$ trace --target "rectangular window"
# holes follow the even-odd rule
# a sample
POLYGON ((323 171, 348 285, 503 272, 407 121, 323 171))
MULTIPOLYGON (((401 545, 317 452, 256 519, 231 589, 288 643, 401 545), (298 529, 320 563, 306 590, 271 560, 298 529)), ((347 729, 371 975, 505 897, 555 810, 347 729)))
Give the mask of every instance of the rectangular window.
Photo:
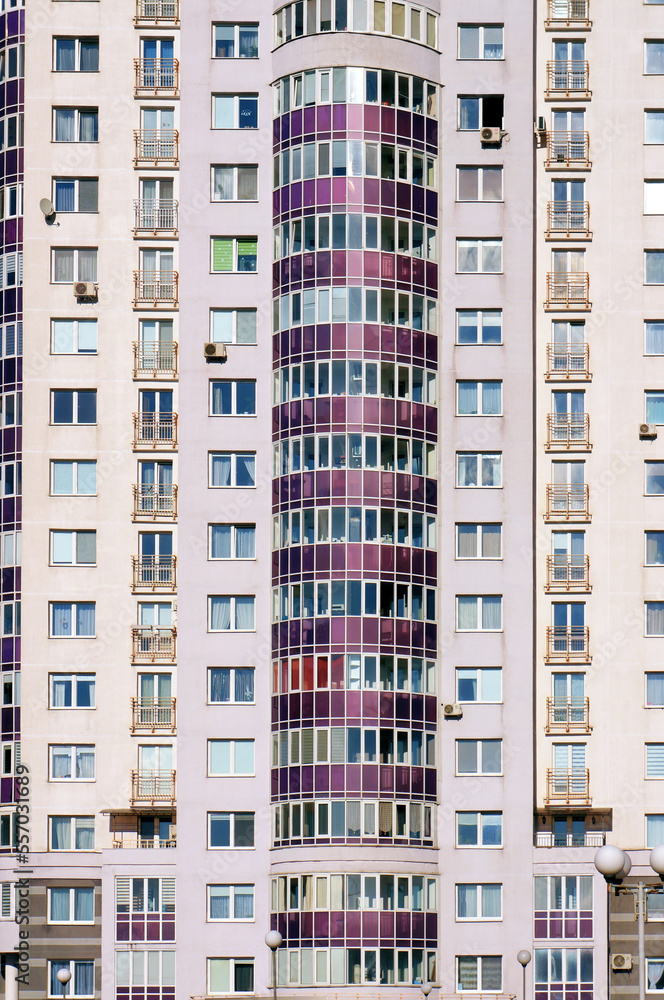
POLYGON ((488 95, 484 96, 458 96, 458 130, 478 130, 482 127, 494 127, 503 129, 504 99, 503 95, 488 95))
POLYGON ((498 775, 502 773, 502 741, 498 739, 480 740, 456 740, 457 766, 457 775, 498 775))
POLYGON ((502 884, 457 884, 457 905, 456 920, 502 920, 502 884))
POLYGON ((473 416, 480 415, 485 416, 502 415, 502 381, 488 381, 480 382, 476 381, 458 380, 456 384, 457 404, 457 416, 473 416))
POLYGON ((664 814, 651 814, 646 816, 646 848, 651 849, 664 843, 664 814))
POLYGON ((255 814, 251 812, 210 812, 208 816, 208 847, 212 849, 219 848, 254 848, 254 832, 255 814))
POLYGON ((208 885, 208 921, 246 921, 254 919, 254 884, 225 885, 208 885))
POLYGON ((70 973, 71 978, 66 988, 65 996, 72 999, 79 998, 95 997, 95 987, 94 962, 85 960, 48 960, 48 979, 49 985, 48 996, 61 999, 63 995, 62 985, 57 977, 58 972, 65 970, 70 973))
POLYGON ((502 273, 502 239, 458 239, 456 240, 457 252, 457 273, 502 273))
POLYGON ((210 524, 209 529, 209 559, 254 559, 256 555, 256 547, 255 543, 256 531, 255 525, 249 524, 210 524))
POLYGON ((647 321, 644 324, 645 342, 644 355, 660 355, 664 354, 664 321, 647 321))
POLYGON ((502 627, 502 596, 457 596, 457 631, 500 631, 502 627))
POLYGON ((483 60, 504 59, 503 47, 503 25, 458 25, 458 59, 483 60))
POLYGON ((161 996, 159 987, 172 987, 168 995, 173 996, 175 984, 175 950, 143 950, 139 948, 134 950, 116 950, 116 986, 125 987, 128 995, 130 986, 143 993, 145 986, 151 987, 150 993, 156 997, 161 996))
POLYGON ((51 546, 50 545, 51 565, 94 565, 96 561, 96 531, 70 531, 52 530, 50 534, 51 546))
POLYGON ((646 708, 664 707, 664 672, 648 672, 646 675, 646 708))
POLYGON ((461 452, 456 454, 457 464, 457 487, 464 488, 476 487, 481 488, 497 488, 502 487, 502 455, 498 453, 465 453, 461 452))
POLYGON ((645 113, 645 144, 664 144, 664 110, 647 110, 645 113))
POLYGON ((212 129, 258 129, 258 93, 242 93, 240 94, 212 94, 212 129))
POLYGON ((659 495, 664 494, 664 462, 650 461, 645 461, 645 491, 646 495, 659 495))
POLYGON ((51 464, 51 495, 75 496, 96 495, 97 491, 96 461, 81 461, 53 460, 51 464))
POLYGON ((56 213, 98 213, 98 178, 53 178, 53 200, 56 213))
POLYGON ((457 310, 457 335, 456 344, 462 345, 480 344, 485 345, 502 344, 502 310, 457 310))
POLYGON ((248 164, 246 165, 221 165, 212 167, 212 201, 256 201, 258 197, 258 165, 248 164))
POLYGON ((255 774, 254 745, 254 739, 236 740, 222 739, 224 740, 208 740, 208 776, 246 776, 255 774))
POLYGON ((484 167, 468 166, 457 166, 457 201, 489 201, 493 202, 502 201, 503 197, 503 168, 499 166, 484 167))
POLYGON ((80 850, 85 851, 94 850, 95 846, 94 825, 94 816, 51 816, 49 820, 50 826, 50 851, 65 851, 80 850))
POLYGON ((221 995, 249 993, 254 993, 254 958, 208 958, 208 995, 221 995))
POLYGON ((98 342, 98 324, 96 319, 51 319, 51 354, 96 354, 98 342))
POLYGON ((257 268, 257 237, 218 237, 211 240, 212 254, 211 269, 213 273, 236 273, 255 272, 257 268))
POLYGON ((256 379, 224 379, 210 381, 210 416, 224 416, 231 415, 256 416, 256 379))
POLYGON ((48 889, 48 923, 55 923, 64 924, 79 923, 94 924, 94 887, 56 887, 48 889))
POLYGON ((226 59, 239 58, 258 58, 258 23, 222 23, 212 25, 213 35, 213 58, 222 58, 226 59))
POLYGON ((249 344, 253 345, 257 343, 257 309, 211 309, 211 341, 218 343, 249 344))
POLYGON ((502 847, 502 812, 456 812, 457 830, 456 847, 502 847))
POLYGON ((53 72, 99 72, 99 38, 95 36, 90 37, 54 37, 54 47, 53 72))
POLYGON ((457 956, 457 991, 462 992, 502 992, 502 956, 457 956))
POLYGON ((51 263, 51 283, 57 283, 70 284, 78 281, 97 282, 97 248, 53 248, 51 263))
POLYGON ((50 709, 79 708, 95 708, 95 674, 50 674, 50 709))
POLYGON ((209 453, 209 487, 213 488, 232 487, 256 487, 256 457, 255 452, 222 452, 220 453, 209 453))
POLYGON ((502 559, 501 542, 501 524, 456 524, 457 548, 456 555, 457 559, 502 559))
POLYGON ((664 284, 664 251, 660 250, 645 250, 645 284, 664 284))
POLYGON ((645 632, 646 636, 664 636, 664 602, 645 602, 645 632))
POLYGON ((457 700, 466 703, 500 703, 502 699, 502 668, 458 667, 456 671, 457 687, 457 700))
POLYGON ((98 108, 53 107, 53 142, 98 142, 98 108))
POLYGON ((58 745, 49 747, 51 760, 50 775, 50 781, 60 780, 91 781, 95 780, 95 747, 91 745, 74 746, 68 745, 58 745))
POLYGON ((212 704, 253 704, 255 700, 254 673, 254 667, 209 667, 208 672, 209 689, 208 694, 208 701, 212 704))
POLYGON ((208 631, 212 632, 223 631, 255 631, 255 596, 214 596, 209 598, 209 620, 208 631))
POLYGON ((51 424, 95 424, 97 420, 97 390, 69 390, 59 389, 51 390, 52 416, 51 424))
POLYGON ((664 565, 664 531, 651 531, 645 533, 645 565, 652 566, 664 565))
POLYGON ((644 74, 659 75, 664 74, 664 41, 656 40, 647 40, 644 44, 644 74))
POLYGON ((664 743, 649 743, 645 745, 645 755, 646 759, 645 776, 648 779, 660 779, 664 778, 664 743))
POLYGON ((50 621, 51 625, 50 638, 82 637, 95 637, 95 603, 91 602, 82 603, 60 602, 50 602, 50 621))
POLYGON ((644 183, 644 214, 652 214, 659 215, 664 214, 664 180, 646 180, 644 183))
POLYGON ((658 391, 646 391, 645 396, 645 418, 646 422, 654 424, 664 424, 664 392, 658 391))

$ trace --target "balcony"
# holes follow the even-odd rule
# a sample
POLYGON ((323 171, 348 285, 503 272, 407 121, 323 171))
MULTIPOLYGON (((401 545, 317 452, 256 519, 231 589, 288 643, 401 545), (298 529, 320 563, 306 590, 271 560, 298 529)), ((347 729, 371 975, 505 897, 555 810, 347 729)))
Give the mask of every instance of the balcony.
POLYGON ((137 27, 157 26, 162 25, 179 26, 180 22, 179 0, 137 0, 134 22, 137 27))
POLYGON ((134 161, 134 167, 151 167, 156 168, 160 167, 177 168, 179 164, 179 131, 166 129, 167 130, 134 130, 134 137, 135 144, 134 161))
POLYGON ((178 230, 178 201, 170 199, 155 200, 151 199, 134 200, 134 235, 144 237, 150 235, 158 236, 165 235, 177 236, 178 230))
POLYGON ((133 520, 177 519, 177 486, 170 484, 147 485, 139 484, 133 484, 133 520))
POLYGON ((589 450, 591 446, 589 439, 589 413, 548 413, 547 418, 547 439, 545 447, 549 450, 589 450))
POLYGON ((546 133, 547 157, 544 165, 549 168, 561 168, 568 169, 572 168, 589 169, 591 165, 589 158, 589 134, 584 131, 552 131, 546 133))
POLYGON ((134 431, 133 449, 173 450, 177 448, 177 414, 171 413, 165 414, 143 413, 133 413, 134 431))
POLYGON ((549 343, 547 347, 547 370, 544 377, 549 381, 564 380, 588 380, 592 377, 589 368, 589 345, 585 343, 581 344, 561 344, 549 343))
POLYGON ((132 663, 139 663, 163 661, 168 662, 175 662, 176 656, 176 637, 177 631, 175 627, 140 626, 132 628, 132 663))
POLYGON ((544 308, 558 310, 588 310, 592 307, 589 298, 589 272, 562 272, 549 272, 547 276, 547 296, 544 308))
POLYGON ((550 662, 589 662, 591 658, 589 652, 589 628, 585 626, 551 626, 546 629, 546 660, 550 662))
POLYGON ((589 789, 589 769, 569 770, 547 769, 546 803, 582 804, 587 805, 591 804, 589 789))
POLYGON ((572 238, 577 239, 589 239, 593 236, 589 229, 589 202, 549 201, 547 207, 547 224, 546 237, 550 239, 572 238))
POLYGON ((606 834, 602 831, 585 831, 579 834, 569 832, 563 835, 556 834, 552 831, 537 831, 534 838, 534 846, 546 848, 586 847, 595 849, 604 845, 606 841, 606 834))
POLYGON ((169 379, 177 377, 178 369, 178 342, 166 342, 162 343, 148 342, 134 342, 133 346, 134 362, 133 375, 134 379, 156 378, 169 379))
POLYGON ((175 98, 179 97, 179 61, 174 59, 144 58, 146 59, 134 59, 135 75, 135 97, 168 97, 175 98))
POLYGON ((132 804, 143 803, 168 802, 172 804, 175 800, 175 793, 176 771, 162 771, 149 770, 145 771, 131 771, 132 786, 131 799, 132 804))
POLYGON ((566 698, 560 699, 546 698, 547 716, 546 733, 590 733, 592 729, 589 723, 589 698, 577 699, 566 698))
POLYGON ((135 271, 134 276, 134 308, 138 309, 150 306, 154 308, 177 309, 178 305, 178 271, 135 271))
POLYGON ((589 0, 548 0, 547 13, 546 28, 557 30, 568 28, 577 30, 583 28, 590 28, 592 23, 589 19, 589 0))
POLYGON ((590 520, 589 505, 589 488, 587 484, 547 484, 547 501, 545 519, 550 520, 590 520))
POLYGON ((587 98, 591 96, 588 85, 589 77, 589 69, 588 62, 584 60, 557 60, 547 62, 547 82, 546 97, 558 99, 562 97, 571 98, 587 98))
POLYGON ((154 591, 161 590, 176 591, 176 567, 177 557, 173 555, 151 556, 132 556, 133 578, 133 589, 154 591))
POLYGON ((132 698, 132 722, 131 729, 132 733, 158 732, 168 731, 172 733, 176 733, 176 698, 132 698))
POLYGON ((589 556, 582 554, 556 554, 547 556, 546 562, 547 572, 546 588, 547 592, 558 591, 590 591, 589 578, 589 556))

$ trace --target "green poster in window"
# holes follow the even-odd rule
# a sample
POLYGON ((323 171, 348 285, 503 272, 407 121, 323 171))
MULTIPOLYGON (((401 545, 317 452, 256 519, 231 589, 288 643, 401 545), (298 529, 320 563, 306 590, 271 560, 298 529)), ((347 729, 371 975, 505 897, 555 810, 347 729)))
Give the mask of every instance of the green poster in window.
POLYGON ((226 239, 213 239, 213 272, 231 272, 233 269, 233 239, 230 238, 226 239))

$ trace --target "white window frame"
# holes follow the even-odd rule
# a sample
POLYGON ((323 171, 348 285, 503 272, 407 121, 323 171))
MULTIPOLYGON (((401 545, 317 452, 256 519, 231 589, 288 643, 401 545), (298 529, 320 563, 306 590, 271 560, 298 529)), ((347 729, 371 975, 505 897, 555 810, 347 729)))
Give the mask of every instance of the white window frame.
POLYGON ((643 183, 644 187, 644 202, 643 209, 644 215, 660 215, 664 214, 664 179, 645 179, 643 183), (653 198, 656 191, 659 198, 653 198), (649 200, 653 202, 649 207, 649 200))
POLYGON ((53 205, 56 205, 56 188, 58 183, 65 182, 74 184, 74 203, 75 207, 69 213, 61 208, 57 209, 57 214, 98 214, 99 210, 99 178, 94 176, 84 177, 60 177, 52 176, 52 199, 53 205), (92 181, 96 182, 97 188, 97 208, 83 211, 80 207, 80 181, 92 181))
POLYGON ((657 145, 664 144, 664 136, 660 142, 655 142, 652 140, 648 140, 647 136, 648 128, 648 115, 652 115, 657 114, 662 115, 662 125, 664 130, 664 109, 651 108, 653 109, 645 109, 644 114, 644 144, 653 145, 657 145))
POLYGON ((225 60, 254 59, 259 59, 260 39, 260 24, 256 21, 230 22, 223 21, 212 21, 212 45, 211 58, 225 60), (239 54, 232 56, 217 56, 215 51, 216 45, 216 34, 215 29, 218 27, 234 27, 234 41, 235 51, 239 54), (258 46, 256 55, 248 56, 241 56, 239 53, 239 40, 240 28, 256 28, 256 33, 258 37, 258 46))
POLYGON ((78 484, 78 464, 95 465, 95 486, 97 478, 96 473, 97 460, 87 460, 80 462, 77 460, 53 459, 50 463, 50 496, 76 496, 89 497, 98 495, 97 489, 92 493, 81 493, 77 492, 69 493, 54 493, 54 468, 57 464, 72 465, 72 483, 77 490, 78 484))
POLYGON ((664 249, 652 248, 644 249, 644 285, 649 286, 661 286, 664 282, 664 281, 649 281, 647 272, 648 268, 648 257, 652 254, 658 254, 659 256, 664 258, 664 249))
POLYGON ((474 204, 478 203, 499 204, 504 202, 503 179, 503 165, 477 166, 470 164, 458 164, 456 168, 456 198, 457 202, 462 203, 474 204), (478 175, 477 181, 478 197, 474 199, 464 198, 460 198, 460 186, 461 172, 475 170, 478 175), (484 177, 485 171, 498 171, 500 175, 500 197, 496 198, 484 198, 484 177))
POLYGON ((469 849, 474 850, 478 849, 497 850, 503 848, 503 812, 500 810, 485 810, 460 810, 455 813, 455 848, 462 850, 469 849), (459 830, 458 817, 464 814, 474 814, 476 817, 476 823, 478 835, 477 843, 472 844, 459 844, 459 830), (483 822, 484 815, 499 815, 501 818, 500 828, 501 836, 499 844, 485 844, 481 843, 483 822))
POLYGON ((257 379, 248 378, 217 378, 209 380, 209 403, 208 416, 223 418, 231 416, 242 418, 252 418, 257 416, 258 404, 257 379), (214 395, 214 386, 220 383, 230 384, 231 388, 231 413, 226 413, 215 412, 213 407, 214 395), (237 410, 237 397, 238 385, 241 383, 251 383, 254 387, 254 404, 255 408, 253 412, 244 413, 237 410))
POLYGON ((216 923, 255 923, 256 918, 255 913, 255 884, 251 883, 216 883, 207 885, 207 914, 206 918, 207 922, 216 923), (212 898, 211 889, 226 888, 230 889, 229 896, 230 902, 229 911, 231 915, 227 918, 211 917, 211 900, 212 898), (236 917, 234 913, 235 889, 252 889, 253 917, 236 917))
POLYGON ((455 774, 460 777, 475 776, 500 777, 504 775, 503 764, 503 742, 501 738, 483 739, 472 739, 464 738, 455 740, 455 774), (478 769, 475 771, 459 771, 459 744, 462 742, 472 742, 476 744, 476 756, 478 769), (499 744, 500 750, 500 771, 485 771, 482 769, 483 743, 497 743, 499 744))
POLYGON ((255 981, 256 970, 254 957, 250 956, 246 957, 237 956, 231 957, 216 956, 207 958, 207 996, 230 996, 245 995, 249 996, 254 995, 256 986, 255 981), (214 961, 227 961, 229 964, 229 986, 232 986, 227 993, 213 993, 211 987, 211 967, 210 963, 214 961), (233 988, 235 980, 234 974, 235 970, 235 963, 250 964, 254 967, 254 987, 244 995, 233 988))
POLYGON ((503 704, 502 689, 502 667, 463 667, 457 666, 455 671, 456 685, 456 699, 462 703, 470 705, 485 704, 503 704), (477 671, 477 676, 476 680, 479 698, 471 701, 462 699, 459 694, 459 680, 460 682, 459 670, 473 670, 477 671), (496 671, 500 674, 500 697, 497 701, 486 699, 482 696, 483 679, 482 673, 489 670, 496 671))
MULTIPOLYGON (((48 897, 47 904, 47 924, 52 925, 94 925, 95 921, 94 916, 94 887, 88 886, 68 887, 69 897, 68 911, 69 917, 65 920, 56 920, 51 917, 53 887, 48 887, 47 892, 48 897), (91 892, 93 899, 93 916, 91 920, 76 920, 74 915, 75 913, 75 899, 76 893, 81 891, 91 892)), ((56 887, 59 888, 68 888, 66 887, 56 887)))
POLYGON ((76 709, 92 710, 96 708, 96 673, 58 673, 54 672, 49 674, 49 709, 57 711, 70 711, 76 709), (64 680, 69 679, 72 686, 72 704, 60 706, 54 704, 54 683, 57 679, 64 680), (89 705, 78 705, 77 698, 78 678, 92 678, 93 682, 91 692, 93 704, 89 705))
POLYGON ((49 744, 49 782, 53 782, 57 783, 64 782, 88 783, 96 781, 96 748, 95 744, 49 744), (94 773, 92 777, 88 778, 76 777, 76 758, 79 750, 92 751, 92 755, 94 759, 94 773), (69 750, 69 756, 71 771, 70 777, 57 777, 53 774, 55 757, 54 750, 69 750))
POLYGON ((93 844, 96 842, 94 820, 94 815, 86 816, 68 816, 65 814, 58 814, 48 816, 49 830, 49 852, 59 853, 64 852, 82 851, 87 852, 95 850, 95 847, 89 848, 78 848, 75 846, 76 842, 76 828, 78 820, 91 820, 93 825, 93 844), (70 846, 65 848, 55 848, 52 846, 52 822, 54 818, 64 818, 70 820, 70 846))
MULTIPOLYGON (((456 452, 456 488, 463 489, 503 489, 502 472, 502 452, 456 452), (500 485, 484 485, 481 481, 474 485, 465 485, 459 482, 459 458, 468 455, 474 455, 478 463, 478 471, 481 471, 481 464, 485 456, 488 458, 498 458, 501 460, 496 464, 500 471, 500 485)), ((480 481, 482 477, 480 474, 480 481)))
POLYGON ((97 623, 96 608, 96 602, 92 601, 49 601, 49 638, 56 639, 89 639, 96 638, 96 627, 97 623), (78 635, 77 632, 67 636, 61 635, 57 635, 53 633, 53 617, 55 613, 55 604, 68 604, 72 610, 72 624, 75 626, 77 615, 76 607, 80 604, 85 604, 92 605, 94 609, 95 625, 95 632, 91 634, 78 635))
POLYGON ((259 201, 259 169, 258 164, 211 164, 211 202, 231 203, 236 202, 241 204, 248 203, 253 203, 259 201), (224 199, 214 195, 218 189, 216 182, 216 171, 222 169, 233 170, 233 196, 228 199, 224 199), (254 170, 256 179, 256 198, 244 198, 240 199, 238 195, 239 189, 239 172, 242 170, 254 170))
POLYGON ((503 559, 502 546, 502 522, 458 522, 455 526, 456 542, 456 552, 455 559, 460 561, 479 560, 499 561, 503 559), (459 529, 459 528, 475 528, 476 552, 475 556, 463 556, 459 554, 459 540, 460 542, 459 529), (483 544, 483 536, 485 527, 499 528, 498 536, 499 540, 500 554, 496 556, 486 556, 482 554, 483 544))
MULTIPOLYGON (((81 998, 94 997, 96 993, 86 994, 77 994, 73 992, 75 980, 75 968, 78 963, 93 964, 93 987, 97 978, 94 961, 91 959, 73 959, 69 961, 69 968, 71 979, 67 987, 66 996, 67 1000, 78 1000, 81 998)), ((51 983, 51 972, 52 960, 49 959, 47 963, 47 986, 48 990, 47 994, 48 998, 55 997, 61 1000, 62 996, 61 992, 56 994, 50 993, 51 983)), ((66 959, 58 960, 58 964, 68 961, 66 959)))
POLYGON ((96 552, 96 539, 97 533, 95 529, 64 530, 56 529, 51 529, 49 533, 50 535, 50 543, 49 547, 50 559, 49 564, 52 566, 81 566, 92 567, 97 565, 96 552), (95 536, 95 557, 94 561, 88 562, 77 562, 76 553, 78 537, 79 532, 82 534, 91 534, 95 536), (73 558, 71 562, 56 562, 54 558, 54 544, 56 535, 69 535, 72 539, 72 548, 73 558))
POLYGON ((456 237, 456 274, 500 274, 504 273, 503 257, 503 242, 502 237, 467 238, 456 237), (478 266, 477 270, 461 270, 460 253, 464 247, 476 249, 478 266), (485 246, 487 250, 498 246, 500 252, 499 255, 500 259, 498 269, 494 270, 485 270, 484 263, 484 254, 485 246))
POLYGON ((456 410, 455 415, 459 417, 468 417, 483 416, 498 417, 503 415, 503 383, 502 379, 473 380, 474 379, 457 379, 455 383, 456 397, 456 410), (476 386, 478 408, 476 413, 465 413, 460 411, 459 404, 459 392, 460 386, 465 384, 471 384, 476 386), (483 386, 490 383, 500 385, 500 413, 485 413, 483 410, 483 386))
POLYGON ((211 843, 211 823, 213 815, 222 815, 226 810, 218 812, 212 811, 207 811, 207 850, 215 850, 252 851, 256 849, 256 816, 255 812, 249 809, 245 810, 239 809, 227 811, 230 817, 231 843, 226 846, 213 846, 211 843), (234 843, 235 839, 235 816, 239 813, 245 813, 254 816, 254 845, 237 845, 234 843))
POLYGON ((88 394, 93 393, 95 398, 95 418, 97 407, 97 389, 74 389, 59 388, 50 390, 51 404, 51 425, 56 426, 95 426, 97 422, 96 418, 93 422, 85 421, 80 421, 76 419, 78 415, 78 410, 79 394, 82 392, 88 394), (72 420, 64 422, 56 422, 54 414, 56 393, 67 393, 71 394, 72 400, 72 420))
POLYGON ((84 280, 90 280, 96 284, 98 277, 98 247, 51 247, 51 274, 50 283, 56 285, 62 285, 69 286, 72 282, 68 279, 61 281, 56 280, 56 273, 55 262, 57 253, 69 253, 73 254, 73 265, 72 263, 73 282, 84 280), (95 277, 92 279, 84 279, 80 278, 80 264, 79 255, 81 251, 89 252, 94 250, 95 256, 95 277))
POLYGON ((456 338, 455 342, 456 346, 502 346, 503 342, 503 337, 502 308, 497 309, 458 309, 456 312, 456 338), (459 318, 462 313, 476 313, 477 317, 478 340, 473 343, 461 343, 459 339, 459 318), (484 313, 498 313, 500 317, 500 340, 496 342, 486 341, 483 340, 484 321, 484 313), (482 333, 482 338, 479 337, 482 333))
POLYGON ((504 24, 500 23, 493 24, 475 23, 459 23, 457 26, 457 61, 482 61, 497 62, 504 61, 505 57, 504 24), (499 57, 493 57, 484 55, 484 29, 487 28, 500 28, 502 31, 502 55, 499 57), (461 56, 461 32, 463 28, 475 28, 479 29, 479 43, 477 56, 461 56))
POLYGON ((215 275, 242 274, 256 274, 258 271, 258 236, 233 236, 212 236, 210 242, 210 273, 215 275), (232 247, 233 257, 231 270, 216 270, 214 267, 214 251, 215 241, 224 240, 232 242, 232 247), (239 244, 242 242, 256 243, 256 266, 254 270, 239 270, 238 264, 239 252, 239 244))
POLYGON ((645 767, 644 772, 644 776, 646 780, 660 780, 664 779, 664 767, 660 774, 656 774, 650 773, 650 769, 654 766, 654 761, 651 761, 651 749, 658 748, 664 762, 664 743, 658 743, 649 741, 644 744, 645 767))
POLYGON ((467 633, 484 632, 499 633, 503 631, 503 602, 502 595, 458 595, 455 597, 456 607, 456 631, 467 633), (483 609, 483 602, 486 597, 496 597, 500 598, 500 627, 495 629, 486 629, 482 627, 483 609), (474 629, 464 629, 459 626, 459 597, 470 599, 474 599, 476 603, 478 628, 474 629))
POLYGON ((456 982, 457 992, 461 994, 468 994, 466 993, 477 994, 486 993, 489 991, 483 986, 482 973, 482 963, 485 958, 499 958, 501 963, 501 985, 499 991, 493 990, 494 996, 496 992, 502 993, 503 989, 502 983, 503 979, 502 972, 502 956, 494 955, 465 955, 461 956, 457 956, 455 961, 456 969, 456 982), (459 958, 468 959, 475 959, 477 971, 477 986, 472 989, 464 989, 460 983, 459 972, 459 958))
POLYGON ((210 337, 212 342, 227 343, 243 347, 256 346, 258 340, 257 333, 257 309, 231 308, 212 308, 210 311, 210 337), (238 341, 238 313, 253 313, 256 319, 255 328, 256 335, 254 340, 246 342, 238 341), (214 313, 231 313, 231 340, 218 340, 215 333, 214 313))
POLYGON ((660 605, 664 613, 664 602, 660 601, 644 601, 644 612, 645 616, 644 625, 644 637, 664 637, 664 626, 662 632, 658 633, 652 633, 648 631, 648 610, 651 605, 653 606, 660 605))
POLYGON ((255 547, 256 535, 256 524, 239 522, 235 523, 220 522, 208 523, 208 561, 222 561, 226 562, 232 560, 251 561, 256 559, 255 547), (231 527, 231 555, 228 557, 216 557, 212 555, 212 543, 213 529, 216 527, 231 527), (251 557, 242 557, 237 554, 236 537, 236 530, 238 527, 243 528, 254 528, 254 555, 251 557))
POLYGON ((237 666, 227 667, 208 667, 207 674, 208 679, 207 686, 207 704, 215 706, 228 705, 255 705, 256 701, 256 675, 254 666, 237 666), (235 700, 235 669, 251 669, 254 673, 254 699, 251 701, 239 701, 235 700), (229 687, 233 697, 226 701, 211 700, 211 687, 212 675, 211 671, 218 669, 226 669, 231 671, 229 687))
POLYGON ((254 131, 260 128, 260 109, 259 94, 256 92, 220 92, 211 94, 211 128, 214 130, 228 131, 233 130, 254 131), (234 124, 229 127, 215 125, 216 111, 216 99, 227 97, 233 98, 233 118, 234 124), (255 127, 248 127, 242 130, 239 122, 239 103, 240 99, 251 99, 255 99, 256 109, 256 117, 257 123, 255 127))
POLYGON ((456 883, 455 901, 456 905, 455 918, 456 922, 501 922, 503 918, 502 915, 502 883, 456 883), (477 893, 478 912, 473 916, 469 916, 463 917, 459 915, 459 889, 467 887, 474 887, 477 893), (492 887, 498 886, 500 890, 500 914, 497 916, 484 916, 482 912, 483 908, 483 902, 484 888, 489 886, 492 887))
POLYGON ((80 72, 84 73, 93 72, 99 72, 99 68, 95 71, 85 71, 80 69, 81 53, 81 43, 84 39, 87 41, 96 39, 98 52, 99 54, 99 37, 95 35, 82 35, 78 36, 64 35, 57 35, 53 37, 53 55, 52 72, 57 73, 80 72), (57 70, 57 43, 60 41, 74 41, 75 45, 75 67, 73 71, 61 70, 57 70))
POLYGON ((208 488, 215 489, 228 489, 232 488, 239 489, 256 489, 256 463, 257 453, 254 451, 234 451, 228 452, 212 451, 208 453, 209 457, 209 469, 208 488), (211 481, 212 479, 212 468, 213 458, 219 455, 231 455, 231 482, 225 486, 214 486, 211 481), (237 485, 235 481, 237 477, 236 466, 236 460, 238 455, 254 457, 254 473, 255 479, 253 485, 241 486, 237 485))
POLYGON ((6 219, 19 217, 23 215, 23 183, 12 183, 0 188, 0 218, 6 219))
POLYGON ((99 143, 99 111, 98 107, 89 106, 73 107, 70 105, 58 105, 53 107, 52 112, 52 136, 51 141, 55 143, 79 143, 88 145, 99 143), (56 139, 56 126, 57 112, 61 110, 74 111, 75 133, 77 137, 72 140, 60 140, 56 139), (91 140, 84 140, 80 138, 81 132, 81 127, 80 116, 81 112, 89 113, 96 112, 97 116, 97 139, 91 140))
POLYGON ((237 739, 230 739, 225 738, 218 738, 208 739, 207 744, 207 777, 252 777, 256 775, 256 751, 255 740, 243 738, 237 739), (215 772, 211 770, 212 743, 229 744, 230 768, 229 772, 215 772), (253 771, 239 772, 235 770, 235 752, 237 743, 247 744, 251 744, 252 748, 253 764, 253 771))
POLYGON ((256 600, 255 595, 210 595, 208 598, 208 632, 215 634, 225 634, 229 632, 251 633, 256 631, 256 600), (227 629, 213 629, 211 624, 212 616, 212 601, 216 598, 225 598, 230 600, 230 627, 227 629), (249 629, 242 629, 237 627, 237 614, 236 601, 238 597, 245 598, 250 598, 253 602, 253 627, 249 629))
POLYGON ((664 39, 656 39, 644 39, 644 51, 643 74, 646 75, 662 75, 664 72, 664 67, 658 72, 648 70, 648 58, 649 46, 659 45, 662 49, 661 56, 662 61, 664 64, 664 39))
POLYGON ((655 709, 664 708, 664 695, 661 703, 650 703, 648 700, 648 679, 650 675, 661 676, 664 682, 664 671, 649 670, 644 673, 644 682, 645 686, 644 695, 644 707, 647 709, 655 709))
POLYGON ((98 321, 96 318, 90 319, 69 319, 62 317, 55 317, 51 319, 51 354, 72 356, 77 355, 96 355, 98 352, 98 321), (56 329, 56 323, 71 323, 73 330, 73 345, 75 349, 72 351, 60 351, 56 349, 57 334, 56 329), (96 345, 94 350, 80 350, 79 332, 81 323, 88 325, 94 324, 95 330, 95 341, 96 345))

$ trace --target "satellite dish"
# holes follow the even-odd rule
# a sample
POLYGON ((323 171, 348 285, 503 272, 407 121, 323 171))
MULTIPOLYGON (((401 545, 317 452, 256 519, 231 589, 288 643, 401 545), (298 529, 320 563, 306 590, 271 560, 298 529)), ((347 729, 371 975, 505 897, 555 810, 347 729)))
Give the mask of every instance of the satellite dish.
POLYGON ((48 198, 44 198, 40 200, 39 206, 41 211, 46 218, 52 217, 55 213, 55 209, 53 204, 48 198))

